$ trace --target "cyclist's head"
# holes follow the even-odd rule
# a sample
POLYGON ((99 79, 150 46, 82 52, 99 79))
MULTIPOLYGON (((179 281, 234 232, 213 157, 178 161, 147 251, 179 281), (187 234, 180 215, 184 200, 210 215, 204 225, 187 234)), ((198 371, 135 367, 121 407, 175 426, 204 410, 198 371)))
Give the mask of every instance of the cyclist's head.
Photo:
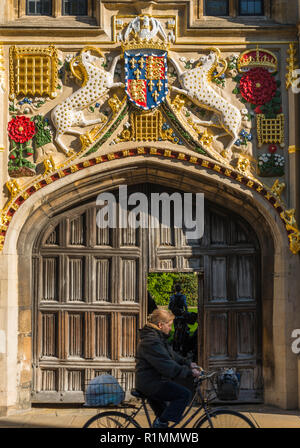
POLYGON ((174 315, 168 310, 161 309, 157 309, 153 311, 153 312, 148 318, 148 322, 158 327, 163 333, 168 334, 170 333, 172 326, 173 321, 174 319, 174 315))
POLYGON ((181 290, 181 285, 180 284, 176 284, 175 286, 175 290, 178 294, 181 290))

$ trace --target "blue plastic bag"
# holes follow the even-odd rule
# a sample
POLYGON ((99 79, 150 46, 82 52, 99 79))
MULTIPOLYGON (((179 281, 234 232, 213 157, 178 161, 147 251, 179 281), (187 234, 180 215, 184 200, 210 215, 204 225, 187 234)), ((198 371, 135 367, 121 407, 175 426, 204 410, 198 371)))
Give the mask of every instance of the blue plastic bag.
POLYGON ((125 392, 119 384, 117 380, 112 376, 107 374, 103 374, 92 379, 88 385, 85 396, 85 406, 106 406, 110 404, 117 405, 123 401, 125 397, 125 392))

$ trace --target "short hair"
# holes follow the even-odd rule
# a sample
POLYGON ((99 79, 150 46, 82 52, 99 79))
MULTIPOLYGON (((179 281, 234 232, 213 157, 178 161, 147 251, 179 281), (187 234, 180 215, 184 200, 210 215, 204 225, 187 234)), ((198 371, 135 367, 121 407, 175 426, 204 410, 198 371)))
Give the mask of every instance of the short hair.
POLYGON ((181 285, 180 284, 176 284, 175 287, 176 292, 180 292, 181 290, 181 285))
POLYGON ((175 319, 173 318, 175 317, 171 311, 163 309, 155 309, 148 317, 148 322, 156 325, 160 322, 161 322, 165 323, 175 319))

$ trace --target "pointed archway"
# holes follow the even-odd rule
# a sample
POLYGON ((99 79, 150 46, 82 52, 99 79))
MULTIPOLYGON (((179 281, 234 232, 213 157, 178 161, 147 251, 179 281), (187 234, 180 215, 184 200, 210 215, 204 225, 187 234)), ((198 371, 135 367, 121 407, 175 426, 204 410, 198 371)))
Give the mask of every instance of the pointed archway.
POLYGON ((11 374, 6 380, 18 393, 15 398, 15 403, 20 403, 24 406, 31 401, 32 379, 32 329, 33 303, 32 293, 34 286, 32 275, 32 252, 39 233, 44 229, 53 217, 77 205, 101 192, 116 188, 122 183, 127 185, 148 182, 177 188, 183 191, 204 192, 207 199, 216 204, 226 205, 227 210, 242 216, 255 231, 261 250, 261 276, 263 280, 261 287, 263 330, 262 347, 264 394, 265 402, 285 407, 292 406, 295 394, 286 394, 285 390, 293 390, 297 381, 296 369, 290 368, 295 360, 289 348, 289 336, 294 326, 297 313, 293 306, 294 320, 287 319, 287 314, 291 312, 289 302, 284 300, 285 296, 296 287, 295 282, 299 278, 290 270, 284 268, 294 256, 290 251, 285 228, 272 205, 263 199, 259 193, 252 192, 238 182, 226 178, 217 172, 212 175, 204 166, 200 171, 198 166, 181 161, 165 159, 153 154, 150 159, 141 154, 122 160, 111 159, 104 164, 90 165, 86 172, 79 169, 69 177, 60 178, 57 183, 46 186, 27 199, 14 217, 14 225, 9 227, 2 257, 3 263, 7 261, 7 268, 3 273, 6 279, 17 278, 13 285, 9 289, 10 331, 18 333, 18 342, 12 336, 9 341, 10 355, 2 371, 13 366, 19 373, 18 378, 11 374), (12 255, 15 251, 18 255, 18 268, 14 265, 12 255), (276 362, 280 352, 280 363, 276 362), (13 309, 18 312, 12 315, 13 309), (15 248, 15 240, 19 242, 15 248), (17 320, 13 317, 19 316, 17 320))

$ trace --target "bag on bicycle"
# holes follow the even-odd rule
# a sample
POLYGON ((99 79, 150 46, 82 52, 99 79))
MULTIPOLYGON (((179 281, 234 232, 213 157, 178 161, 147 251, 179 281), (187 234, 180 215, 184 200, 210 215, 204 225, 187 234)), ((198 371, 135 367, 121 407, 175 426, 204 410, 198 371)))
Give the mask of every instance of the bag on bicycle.
POLYGON ((94 378, 89 383, 85 395, 85 406, 106 406, 110 404, 117 405, 123 401, 125 397, 125 392, 119 384, 117 380, 112 376, 107 374, 103 374, 94 378))
POLYGON ((217 378, 217 395, 218 399, 223 400, 237 400, 239 396, 240 382, 240 375, 235 373, 233 369, 225 369, 217 378))

